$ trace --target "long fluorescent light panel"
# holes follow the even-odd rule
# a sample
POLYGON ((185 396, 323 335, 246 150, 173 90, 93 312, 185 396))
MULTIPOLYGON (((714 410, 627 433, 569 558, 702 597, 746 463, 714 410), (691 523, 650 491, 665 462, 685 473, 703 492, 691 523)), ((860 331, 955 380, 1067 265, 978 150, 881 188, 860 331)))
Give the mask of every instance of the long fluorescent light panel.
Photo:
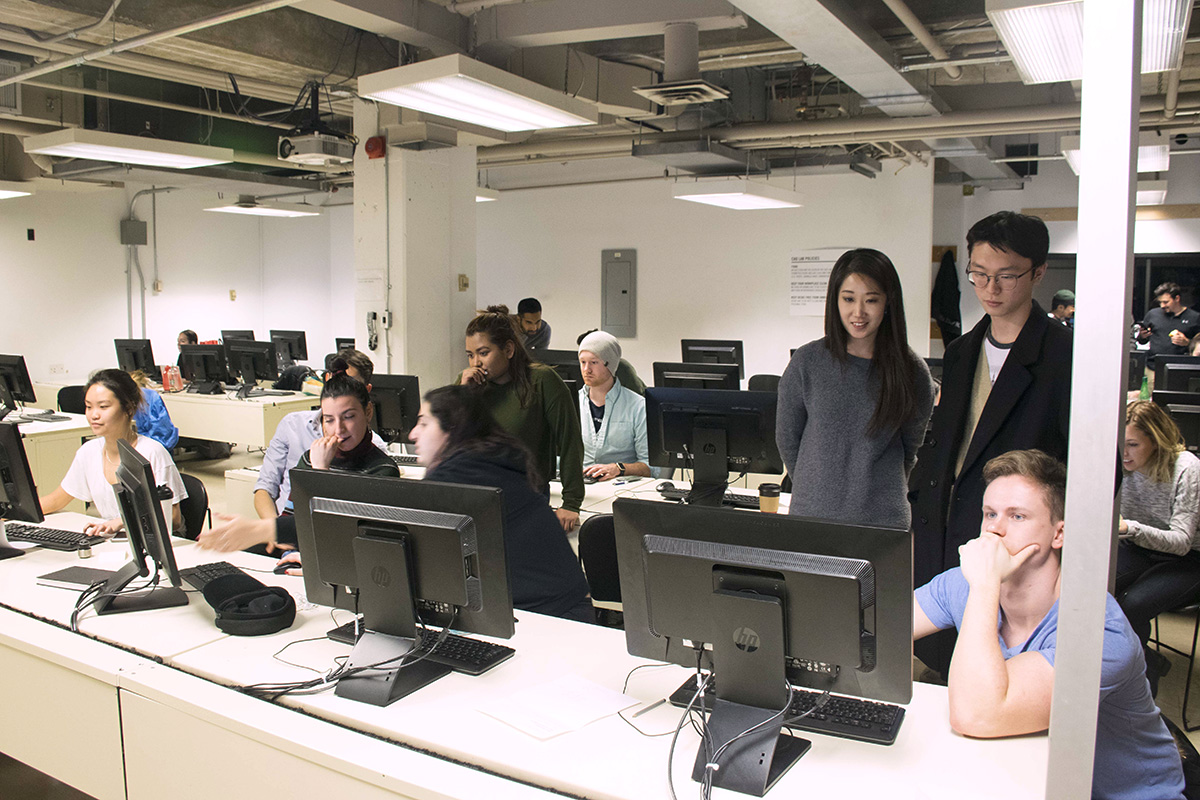
POLYGON ((754 210, 802 207, 801 196, 797 193, 762 183, 739 179, 729 179, 720 181, 707 181, 692 183, 675 183, 672 194, 677 199, 717 206, 737 210, 754 210))
POLYGON ((0 181, 0 200, 32 195, 33 192, 32 184, 14 181, 0 181))
POLYGON ((110 162, 186 169, 232 162, 234 158, 233 149, 76 128, 68 129, 27 137, 22 142, 26 153, 58 156, 110 162))

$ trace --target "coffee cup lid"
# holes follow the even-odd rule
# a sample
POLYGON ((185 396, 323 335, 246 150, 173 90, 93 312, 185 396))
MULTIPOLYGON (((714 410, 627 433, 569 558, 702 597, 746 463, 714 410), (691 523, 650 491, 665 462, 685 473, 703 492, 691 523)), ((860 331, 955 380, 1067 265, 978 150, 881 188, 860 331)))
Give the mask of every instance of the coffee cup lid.
POLYGON ((781 492, 781 488, 780 484, 772 483, 763 483, 758 486, 759 495, 768 496, 778 496, 781 492))

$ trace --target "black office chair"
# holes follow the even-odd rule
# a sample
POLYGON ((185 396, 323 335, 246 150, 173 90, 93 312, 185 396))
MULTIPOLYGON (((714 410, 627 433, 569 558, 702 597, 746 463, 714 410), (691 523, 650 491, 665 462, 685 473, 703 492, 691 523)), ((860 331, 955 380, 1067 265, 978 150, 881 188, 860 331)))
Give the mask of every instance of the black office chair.
POLYGON ((1176 745, 1181 757, 1185 781, 1184 794, 1185 800, 1200 800, 1200 755, 1185 733, 1178 728, 1165 714, 1161 716, 1176 745))
POLYGON ((747 387, 748 391, 764 391, 777 392, 781 377, 776 375, 766 374, 757 374, 750 377, 747 387))
POLYGON ((63 386, 59 391, 57 395, 57 401, 58 409, 64 412, 81 414, 85 413, 85 386, 81 385, 63 386))
POLYGON ((212 527, 211 513, 207 491, 201 479, 195 476, 181 473, 181 478, 188 495, 179 505, 183 524, 182 536, 195 541, 200 534, 206 515, 208 520, 208 528, 212 527))
POLYGON ((621 610, 621 591, 615 540, 614 521, 612 514, 600 514, 586 519, 579 530, 578 539, 579 557, 589 585, 598 623, 610 627, 623 628, 623 618, 621 610))

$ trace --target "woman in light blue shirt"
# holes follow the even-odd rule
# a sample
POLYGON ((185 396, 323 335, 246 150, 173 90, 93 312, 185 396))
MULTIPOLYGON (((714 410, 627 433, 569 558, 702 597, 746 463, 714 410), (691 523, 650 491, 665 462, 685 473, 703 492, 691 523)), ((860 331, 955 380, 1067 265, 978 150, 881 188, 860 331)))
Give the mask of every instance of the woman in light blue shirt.
POLYGON ((584 451, 584 480, 605 481, 624 476, 647 477, 658 474, 648 466, 645 398, 622 386, 613 373, 621 358, 621 348, 614 336, 602 331, 596 331, 587 335, 579 344, 579 362, 585 386, 579 390, 579 403, 584 451))

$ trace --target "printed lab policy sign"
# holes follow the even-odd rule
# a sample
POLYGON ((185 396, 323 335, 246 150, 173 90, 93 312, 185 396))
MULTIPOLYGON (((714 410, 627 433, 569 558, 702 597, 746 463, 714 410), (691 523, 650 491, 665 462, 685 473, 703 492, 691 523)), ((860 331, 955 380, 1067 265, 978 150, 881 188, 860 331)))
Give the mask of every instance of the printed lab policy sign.
POLYGON ((789 274, 790 316, 824 316, 827 285, 832 269, 837 259, 850 248, 839 247, 807 250, 793 252, 790 257, 789 274))

